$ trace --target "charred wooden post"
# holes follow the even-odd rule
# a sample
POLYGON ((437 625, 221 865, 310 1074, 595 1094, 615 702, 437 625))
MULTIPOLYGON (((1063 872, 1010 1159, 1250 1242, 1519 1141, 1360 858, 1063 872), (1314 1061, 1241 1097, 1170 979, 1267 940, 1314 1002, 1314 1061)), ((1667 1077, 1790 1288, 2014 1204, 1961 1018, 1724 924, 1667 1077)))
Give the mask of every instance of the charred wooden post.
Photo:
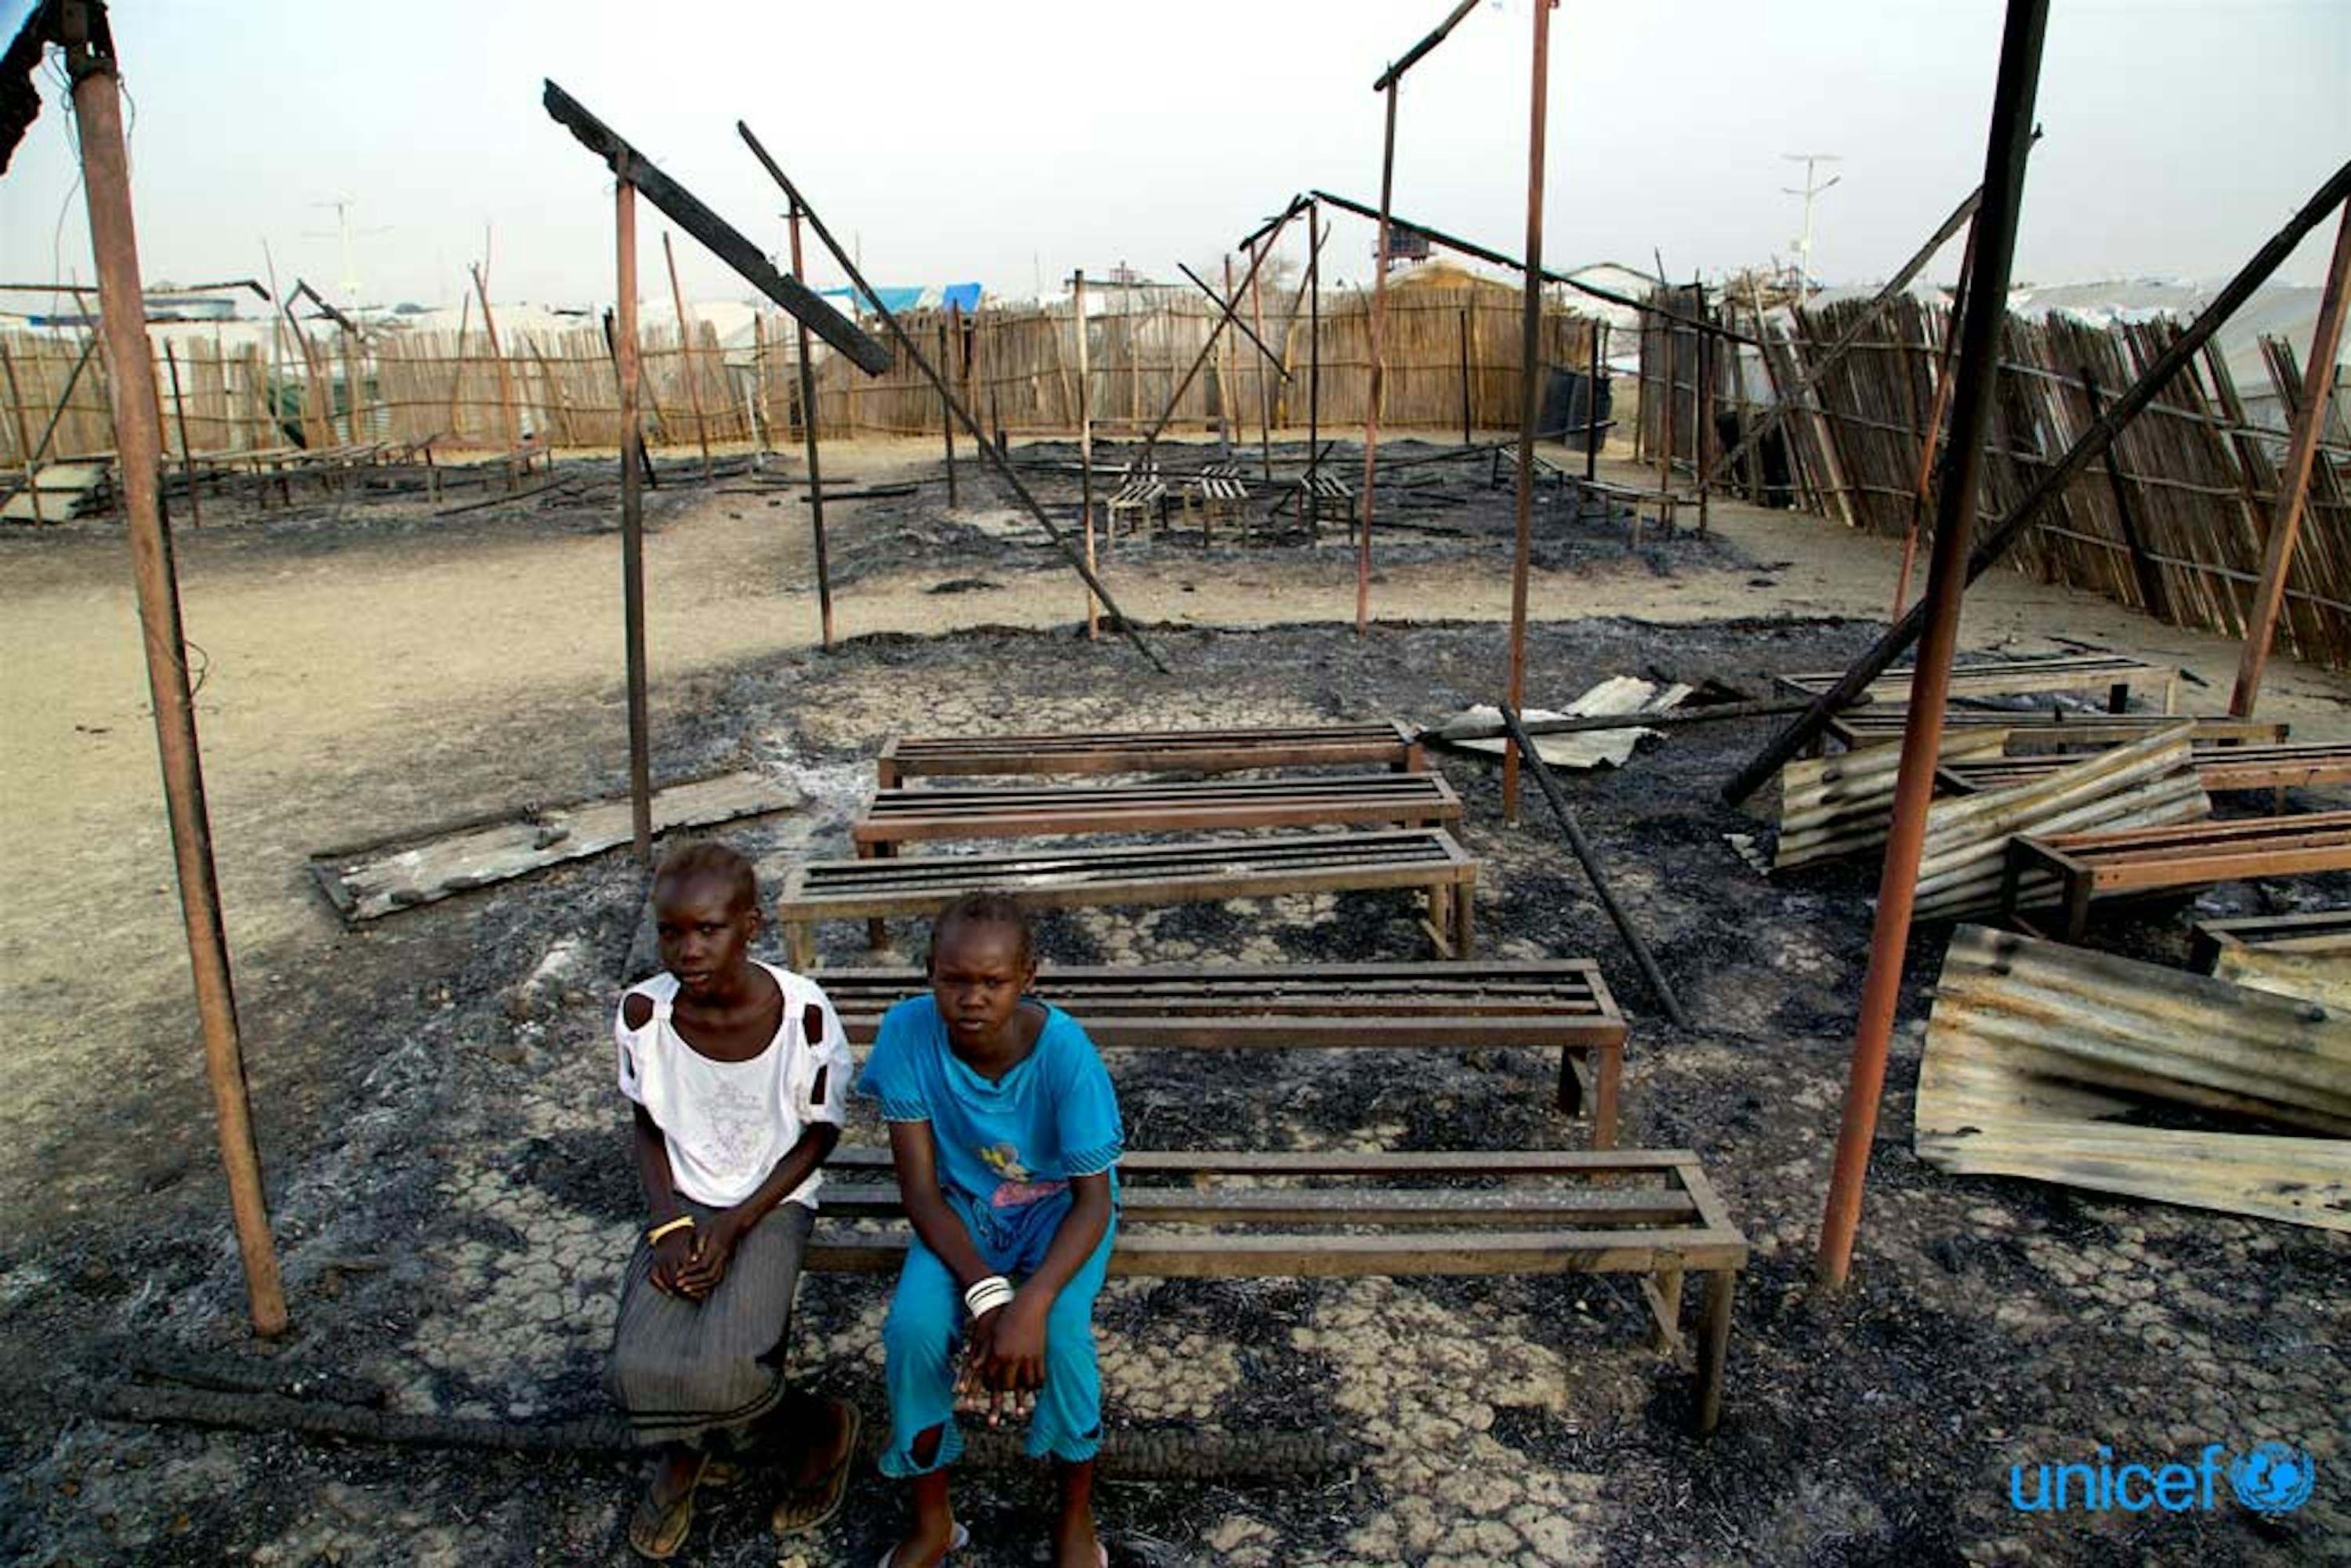
MULTIPOLYGON (((1271 386, 1261 367, 1255 377, 1259 390, 1261 462, 1263 476, 1270 485, 1272 479, 1270 436, 1272 403, 1271 386)), ((1279 358, 1264 348, 1262 338, 1265 328, 1258 263, 1262 258, 1253 247, 1249 287, 1251 313, 1255 329, 1250 335, 1262 351, 1279 366, 1279 358)), ((1280 230, 1277 229, 1258 244, 1269 254, 1280 230)))
MULTIPOLYGON (((874 301, 880 319, 906 357, 947 398, 950 413, 978 439, 977 423, 946 392, 940 372, 930 366, 895 317, 874 295, 859 267, 747 126, 738 120, 737 131, 749 149, 793 204, 804 214, 816 234, 858 291, 874 301)), ((1168 669, 1105 590, 1093 571, 1033 496, 1012 465, 984 440, 978 441, 982 457, 996 465, 996 471, 1105 606, 1118 618, 1120 632, 1154 669, 1165 674, 1168 669)))
MULTIPOLYGON (((2173 619, 2163 580, 2156 562, 2152 559, 2128 493, 2128 485, 2121 466, 2121 451, 2118 444, 2108 450, 2105 465, 2111 493, 2137 582, 2148 614, 2166 622, 2173 619)), ((2084 363, 2080 374, 2093 420, 2103 417, 2104 404, 2092 367, 2084 363)))
MULTIPOLYGON (((2309 233, 2351 194, 2351 162, 2346 162, 2213 298, 2199 316, 2158 357, 2103 417, 2094 423, 1976 546, 1967 563, 1969 581, 1988 570, 2087 465, 2105 452, 2119 431, 2153 402, 2309 233)), ((1926 612, 1917 605, 1848 668, 1844 674, 1722 787, 1722 798, 1738 805, 1770 778, 1918 638, 1926 612)))
POLYGON ((1585 477, 1588 482, 1596 478, 1596 458, 1601 438, 1599 424, 1597 397, 1603 369, 1603 339, 1607 325, 1595 318, 1589 321, 1589 379, 1586 391, 1585 415, 1585 477))
MULTIPOLYGON (((193 527, 202 527, 201 505, 196 476, 187 429, 184 403, 173 346, 167 340, 165 350, 184 481, 186 486, 193 527)), ((19 439, 22 439, 21 409, 19 414, 19 439)), ((13 373, 10 378, 13 396, 13 373)))
MULTIPOLYGON (((1097 566, 1091 431, 1090 329, 1083 270, 1073 272, 1073 326, 1075 330, 1081 455, 1081 501, 1084 560, 1090 572, 1097 566)), ((1098 601, 1089 584, 1086 598, 1085 615, 1088 638, 1099 638, 1098 601)))
MULTIPOLYGON (((1357 543, 1357 580, 1355 627, 1359 638, 1367 634, 1371 540, 1374 509, 1374 488, 1379 415, 1384 380, 1384 342, 1385 277, 1388 268, 1396 107, 1396 74, 1393 70, 1384 77, 1386 103, 1380 208, 1377 216, 1374 283, 1368 320, 1369 385, 1366 402, 1364 465, 1357 543)), ((1514 787, 1515 774, 1506 773, 1506 786, 1514 787)), ((1539 1, 1538 11, 1547 8, 1539 1)))
POLYGON ((1309 204, 1310 256, 1308 268, 1310 350, 1308 413, 1310 435, 1307 481, 1310 488, 1319 469, 1320 310, 1319 264, 1322 237, 1319 218, 1320 203, 1309 204))
POLYGON ((1458 340, 1460 375, 1460 407, 1463 446, 1468 447, 1473 444, 1470 338, 1470 314, 1468 306, 1458 310, 1458 340))
POLYGON ((151 695, 206 1065, 255 1333, 267 1338, 284 1333, 288 1322, 256 1145, 205 799, 176 578, 160 496, 161 433, 122 128, 118 68, 105 7, 96 0, 66 0, 50 10, 70 78, 104 336, 112 373, 109 381, 151 695))
POLYGON ((637 251, 632 155, 624 151, 615 162, 616 312, 614 348, 620 391, 623 607, 633 851, 641 866, 652 866, 652 822, 641 469, 643 440, 638 402, 641 371, 637 321, 637 251))
MULTIPOLYGON (((1530 136, 1526 194, 1526 268, 1523 283, 1520 415, 1516 475, 1516 526, 1504 714, 1513 725, 1523 700, 1536 435, 1541 398, 1541 352, 1542 199, 1546 127, 1549 16, 1554 0, 1535 0, 1532 40, 1530 136)), ((1506 821, 1517 822, 1522 734, 1514 730, 1502 751, 1502 810, 1506 821)), ((1529 758, 1545 783, 1549 778, 1538 755, 1529 758)), ((1562 823, 1573 823, 1556 797, 1553 809, 1562 812, 1562 823)), ((1369 497, 1365 497, 1365 543, 1368 547, 1369 497)), ((1571 841, 1580 841, 1580 831, 1570 826, 1571 841)))
POLYGON ((2335 380, 2335 358, 2344 323, 2346 287, 2351 287, 2351 204, 2347 204, 2340 223, 2319 315, 2314 327, 2302 404, 2294 414, 2275 513, 2265 541, 2261 580, 2248 616, 2248 629, 2230 711, 2240 718, 2252 716, 2285 590, 2318 443, 2326 423, 2335 380))
POLYGON ((701 455, 705 482, 714 477, 714 474, 706 419, 705 414, 694 360, 695 341, 680 286, 670 234, 664 229, 662 238, 666 271, 671 287, 679 338, 681 375, 684 381, 701 455))
POLYGON ((1911 690, 1901 761, 1840 1130, 1818 1249, 1818 1272, 1827 1287, 1841 1288, 1847 1275, 1883 1085, 1933 789, 1953 652, 1956 647, 1985 432, 1989 427, 2032 130, 2049 0, 2010 0, 2001 48, 1976 232, 1980 276, 1962 322, 1952 404, 1951 457, 1943 473, 1925 607, 1927 627, 1911 690))
MULTIPOLYGON (((807 323, 794 319, 799 361, 799 382, 813 537, 814 558, 820 603, 821 644, 829 653, 834 645, 834 623, 820 458, 816 390, 807 323)), ((789 250, 792 279, 804 285, 799 210, 796 203, 789 205, 789 250)))
MULTIPOLYGON (((939 385, 948 507, 951 511, 959 506, 956 469, 953 413, 949 404, 948 378, 952 373, 952 366, 949 320, 956 309, 951 304, 938 320, 938 346, 941 371, 939 385)), ((975 439, 985 440, 975 428, 975 439)))
MULTIPOLYGON (((507 482, 510 489, 517 481, 512 455, 520 447, 520 433, 514 404, 509 367, 500 347, 484 275, 478 266, 468 267, 484 311, 486 334, 497 376, 502 420, 507 459, 507 482)), ((633 301, 625 308, 633 316, 633 301)))
MULTIPOLYGON (((1572 850, 1589 878, 1595 894, 1618 931, 1663 1010, 1676 1026, 1688 1028, 1689 1019, 1636 926, 1616 899, 1566 797, 1531 739, 1516 704, 1504 704, 1499 711, 1511 747, 1526 754, 1527 765, 1554 814, 1572 850)), ((1539 18, 1550 8, 1547 3, 1535 6, 1539 18)))

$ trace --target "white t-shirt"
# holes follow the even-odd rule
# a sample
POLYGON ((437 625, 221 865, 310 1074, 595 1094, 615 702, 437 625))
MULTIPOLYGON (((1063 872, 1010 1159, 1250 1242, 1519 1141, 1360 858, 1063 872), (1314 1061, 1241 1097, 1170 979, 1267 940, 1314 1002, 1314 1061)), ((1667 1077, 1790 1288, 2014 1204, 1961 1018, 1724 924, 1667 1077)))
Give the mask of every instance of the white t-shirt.
MULTIPOLYGON (((765 1050, 747 1061, 718 1061, 700 1054, 677 1033, 671 1018, 679 983, 666 972, 629 989, 653 1003, 653 1013, 642 1030, 628 1027, 625 998, 614 1022, 622 1093, 645 1109, 664 1133, 675 1190, 702 1204, 726 1208, 750 1197, 815 1121, 841 1124, 853 1066, 847 1037, 830 1001, 813 982, 775 966, 759 963, 782 992, 781 1024, 765 1050), (812 1009, 820 1019, 820 1029, 810 1030, 805 1020, 812 1009)), ((784 1199, 813 1208, 822 1176, 814 1173, 784 1199)))

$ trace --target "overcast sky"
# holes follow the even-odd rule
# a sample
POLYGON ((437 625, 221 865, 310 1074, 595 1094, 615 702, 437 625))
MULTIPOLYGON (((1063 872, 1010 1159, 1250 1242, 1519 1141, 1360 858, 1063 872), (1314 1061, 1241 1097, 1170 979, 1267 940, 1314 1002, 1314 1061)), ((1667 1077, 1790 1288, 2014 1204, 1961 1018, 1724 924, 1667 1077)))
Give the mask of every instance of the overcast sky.
MULTIPOLYGON (((120 0, 111 15, 134 114, 131 145, 142 267, 151 282, 258 276, 266 240, 282 281, 302 273, 328 293, 343 272, 331 200, 348 197, 365 301, 455 303, 489 230, 494 296, 569 305, 609 298, 614 276, 609 174, 540 110, 540 78, 552 78, 763 246, 781 247, 780 199, 733 131, 745 119, 880 285, 976 280, 1009 296, 1123 260, 1155 277, 1213 260, 1292 193, 1313 185, 1376 201, 1382 110, 1371 80, 1450 9, 1447 0, 1195 0, 1155 5, 1067 0, 664 6, 616 4, 120 0)), ((1801 223, 1791 152, 1842 154, 1815 213, 1814 273, 1834 283, 1884 277, 1979 179, 2003 6, 1997 0, 1566 0, 1552 14, 1543 255, 1555 267, 1608 258, 1713 276, 1787 253, 1801 223)), ((2114 275, 2213 278, 2231 271, 2351 151, 2351 0, 2054 0, 2016 277, 2041 283, 2114 275)), ((1523 245, 1531 0, 1488 0, 1404 81, 1395 210, 1515 255, 1523 245)), ((8 282, 92 276, 62 88, 45 69, 45 108, 0 183, 0 267, 8 282)), ((1370 225, 1341 222, 1326 253, 1326 277, 1369 277, 1370 225)), ((678 255, 689 296, 735 298, 746 288, 687 242, 678 255)), ((661 217, 642 215, 646 295, 659 297, 661 217)), ((2307 241, 2281 276, 2316 282, 2332 236, 2307 241)), ((1956 271, 1956 243, 1930 277, 1956 271)))

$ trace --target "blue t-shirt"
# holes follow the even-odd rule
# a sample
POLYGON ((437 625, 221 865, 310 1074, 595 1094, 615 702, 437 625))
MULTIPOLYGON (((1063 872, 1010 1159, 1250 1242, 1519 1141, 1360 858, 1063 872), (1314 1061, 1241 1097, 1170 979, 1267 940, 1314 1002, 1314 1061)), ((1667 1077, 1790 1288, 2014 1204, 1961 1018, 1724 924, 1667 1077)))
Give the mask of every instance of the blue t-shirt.
POLYGON ((1123 1127, 1112 1082, 1091 1040, 1074 1018, 1045 1002, 1046 1020, 1032 1051, 997 1082, 986 1079, 955 1055, 934 998, 926 994, 902 1000, 886 1011, 856 1089, 878 1102, 886 1121, 931 1124, 942 1186, 983 1209, 1011 1210, 1066 1191, 1069 1178, 1113 1170, 1123 1151, 1123 1127))

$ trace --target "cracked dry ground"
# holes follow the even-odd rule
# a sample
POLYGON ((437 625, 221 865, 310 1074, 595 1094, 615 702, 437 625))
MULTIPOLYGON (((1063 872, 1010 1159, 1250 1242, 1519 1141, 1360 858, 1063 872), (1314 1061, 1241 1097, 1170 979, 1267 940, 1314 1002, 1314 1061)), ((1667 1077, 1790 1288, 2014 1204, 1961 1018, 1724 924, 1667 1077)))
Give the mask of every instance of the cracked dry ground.
MULTIPOLYGON (((2273 1563, 2351 1552, 2343 1477, 2351 1249, 2340 1236, 1927 1170, 1909 1155, 1910 1092, 1942 931, 1915 940, 1855 1284, 1839 1299, 1813 1289, 1809 1261, 1867 935, 1868 874, 1853 867, 1766 883, 1723 842, 1759 820, 1719 804, 1715 787, 1761 735, 1734 724, 1691 729, 1569 788, 1622 898, 1644 924, 1698 1026, 1667 1027, 1546 817, 1506 828, 1487 763, 1439 759, 1467 804, 1488 956, 1596 956, 1633 1018, 1625 1143, 1699 1149, 1756 1250, 1740 1291, 1724 1427, 1704 1445, 1684 1436, 1691 1372, 1643 1348, 1643 1308, 1628 1278, 1113 1282, 1099 1322, 1113 1424, 1332 1433, 1362 1447, 1356 1469, 1278 1483, 1107 1484, 1099 1507, 1117 1562, 1147 1563, 2273 1563), (2027 1519, 2007 1505, 2009 1465, 2275 1437, 2319 1456, 2319 1496, 2279 1524, 2242 1512, 2027 1519)), ((269 1118, 276 1219, 298 1322, 282 1356, 376 1384, 398 1410, 532 1420, 588 1414, 637 1202, 609 1070, 609 1011, 642 895, 625 856, 609 856, 402 915, 329 945, 303 1030, 343 1063, 298 1119, 269 1118)), ((141 1201, 9 1246, 0 1321, 19 1385, 4 1427, 13 1499, 0 1532, 9 1560, 45 1563, 618 1563, 637 1471, 625 1460, 402 1450, 97 1421, 76 1404, 130 1344, 241 1350, 242 1290, 209 1166, 141 1201)), ((684 682, 661 766, 677 776, 747 762, 795 785, 805 809, 733 831, 772 883, 796 856, 836 853, 888 732, 1273 723, 1392 715, 1424 722, 1489 695, 1503 647, 1498 626, 1389 627, 1366 643, 1334 627, 1157 634, 1179 677, 1152 678, 1117 643, 1021 631, 862 639, 831 656, 786 653, 684 682)), ((1549 1108, 1551 1061, 1501 1050, 1479 1054, 1113 1052, 1133 1146, 1472 1148, 1583 1145, 1549 1108)), ((1058 962, 1249 962, 1420 956, 1413 899, 1366 894, 1047 916, 1044 956, 1058 962)), ((1866 639, 1853 622, 1717 622, 1672 629, 1593 619, 1534 630, 1530 688, 1553 701, 1618 671, 1758 687, 1758 671, 1839 663, 1866 639)), ((710 1498, 684 1560, 710 1564, 872 1563, 893 1537, 902 1502, 866 1469, 840 1520, 814 1537, 778 1543, 760 1484, 710 1498)), ((793 1336, 798 1367, 881 1418, 880 1281, 808 1280, 793 1336)), ((987 1477, 964 1490, 977 1566, 1034 1562, 1046 1494, 1036 1477, 987 1477)), ((2176 948, 2182 918, 2167 909, 2126 932, 2138 950, 2176 948)), ((825 961, 852 961, 861 932, 827 926, 825 961)), ((881 1141, 865 1110, 849 1141, 881 1141)))

